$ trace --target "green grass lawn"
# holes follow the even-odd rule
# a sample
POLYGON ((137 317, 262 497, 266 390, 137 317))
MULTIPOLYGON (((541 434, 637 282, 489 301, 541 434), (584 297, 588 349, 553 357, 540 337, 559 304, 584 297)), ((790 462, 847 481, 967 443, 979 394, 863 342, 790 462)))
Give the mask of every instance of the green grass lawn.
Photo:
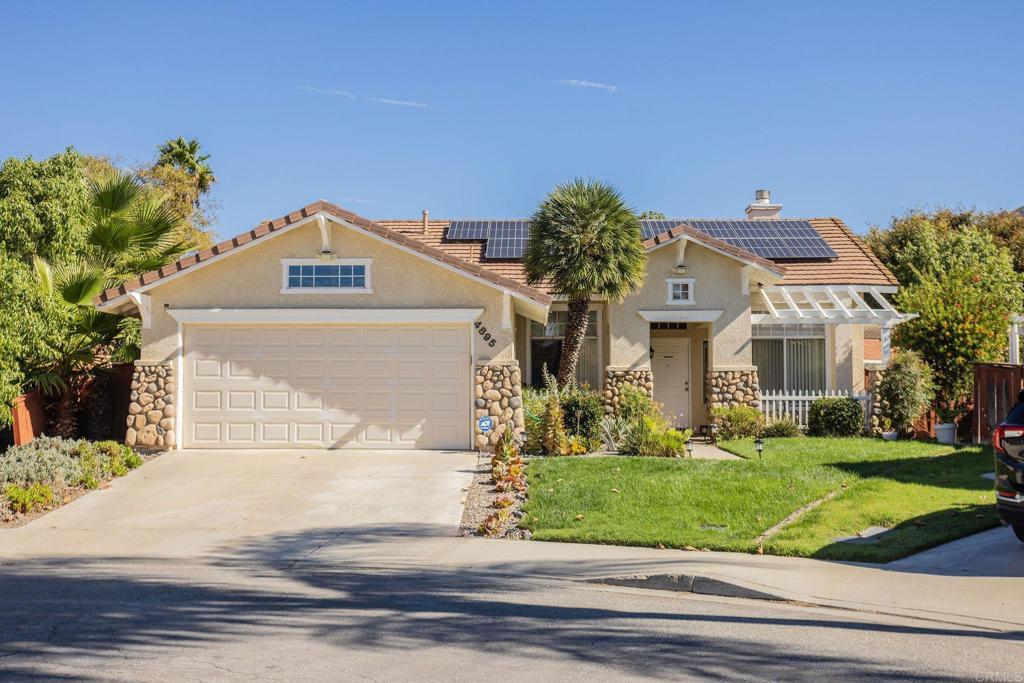
POLYGON ((767 553, 865 561, 888 561, 999 524, 993 503, 992 483, 980 475, 993 469, 990 450, 973 447, 959 449, 920 442, 888 442, 872 439, 797 439, 770 439, 760 461, 750 441, 731 442, 723 447, 748 459, 740 461, 714 461, 616 457, 532 459, 527 466, 530 494, 523 523, 541 540, 700 548, 752 552, 759 546, 755 538, 799 508, 836 491, 838 495, 798 519, 762 545, 767 553), (872 544, 836 543, 833 539, 854 534, 870 526, 888 526, 895 530, 872 544))

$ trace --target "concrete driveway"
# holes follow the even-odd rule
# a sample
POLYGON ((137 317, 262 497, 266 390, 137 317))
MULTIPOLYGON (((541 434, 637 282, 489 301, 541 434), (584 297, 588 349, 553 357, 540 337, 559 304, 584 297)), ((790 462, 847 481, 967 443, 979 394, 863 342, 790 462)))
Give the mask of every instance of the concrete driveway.
POLYGON ((0 530, 2 556, 149 557, 208 557, 265 538, 302 537, 304 548, 316 543, 317 534, 343 535, 351 531, 365 538, 375 529, 387 537, 454 536, 461 517, 464 490, 470 483, 477 455, 458 452, 279 450, 186 450, 165 454, 124 477, 20 528, 0 530))

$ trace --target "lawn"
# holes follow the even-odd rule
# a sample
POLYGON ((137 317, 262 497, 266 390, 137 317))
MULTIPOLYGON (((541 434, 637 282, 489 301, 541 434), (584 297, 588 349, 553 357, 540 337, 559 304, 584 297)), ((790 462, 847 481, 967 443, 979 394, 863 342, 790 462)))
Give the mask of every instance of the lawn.
POLYGON ((532 459, 527 468, 531 494, 523 521, 538 540, 586 542, 753 552, 761 545, 766 553, 864 561, 889 561, 998 524, 990 482, 980 476, 992 470, 991 451, 978 447, 959 448, 919 442, 888 442, 872 439, 770 439, 760 461, 750 441, 734 442, 723 446, 747 460, 717 461, 617 457, 532 459), (834 492, 835 496, 791 523, 762 543, 757 537, 800 508, 834 492), (836 543, 835 538, 852 535, 870 526, 889 526, 894 530, 872 543, 836 543))

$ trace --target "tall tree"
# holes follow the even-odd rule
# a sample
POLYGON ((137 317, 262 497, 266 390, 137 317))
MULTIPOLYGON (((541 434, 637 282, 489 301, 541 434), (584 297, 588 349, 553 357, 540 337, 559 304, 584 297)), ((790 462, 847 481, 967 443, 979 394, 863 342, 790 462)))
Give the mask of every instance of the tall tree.
POLYGON ((646 255, 642 245, 640 223, 636 212, 625 203, 620 193, 612 186, 601 181, 577 179, 556 187, 539 205, 531 219, 531 231, 525 254, 525 270, 528 282, 534 286, 548 281, 553 291, 567 298, 568 316, 557 377, 560 387, 572 382, 586 334, 589 304, 593 296, 601 296, 617 302, 642 287, 646 272, 646 255))
POLYGON ((194 138, 187 140, 180 137, 168 140, 159 147, 156 167, 170 165, 184 170, 193 178, 199 194, 205 194, 209 192, 216 179, 208 162, 210 158, 210 154, 201 154, 201 145, 198 140, 194 138))

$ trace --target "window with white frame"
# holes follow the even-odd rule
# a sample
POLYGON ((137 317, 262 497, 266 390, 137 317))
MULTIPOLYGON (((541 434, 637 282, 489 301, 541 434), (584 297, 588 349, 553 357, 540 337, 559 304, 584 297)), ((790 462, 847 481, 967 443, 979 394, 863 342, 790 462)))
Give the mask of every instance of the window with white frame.
POLYGON ((825 326, 820 324, 760 324, 752 326, 752 349, 753 363, 758 369, 759 384, 762 391, 796 393, 818 392, 826 390, 826 351, 825 326))
MULTIPOLYGON (((543 324, 533 321, 530 328, 530 368, 529 381, 532 386, 544 387, 543 371, 546 365, 547 372, 553 375, 557 374, 569 311, 561 310, 552 310, 548 316, 547 323, 543 324)), ((599 378, 598 312, 591 309, 588 313, 588 322, 584 340, 577 366, 577 382, 595 388, 600 388, 599 378)))
POLYGON ((371 259, 335 259, 331 260, 311 259, 282 259, 282 291, 289 293, 368 293, 372 291, 371 282, 371 259))
POLYGON ((669 278, 666 280, 667 286, 667 304, 682 305, 694 303, 694 278, 669 278))

